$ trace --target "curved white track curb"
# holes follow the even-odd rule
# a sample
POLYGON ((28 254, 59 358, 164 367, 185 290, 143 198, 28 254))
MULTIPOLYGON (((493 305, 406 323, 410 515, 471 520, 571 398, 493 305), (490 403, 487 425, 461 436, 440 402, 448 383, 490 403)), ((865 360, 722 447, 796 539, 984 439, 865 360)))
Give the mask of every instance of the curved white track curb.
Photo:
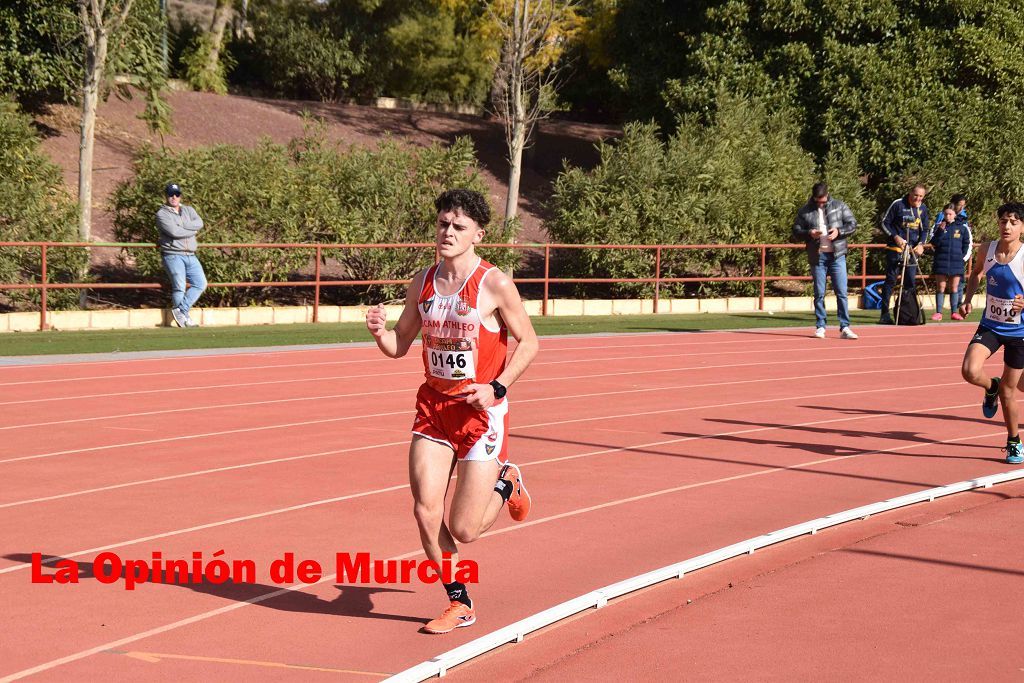
POLYGON ((521 642, 525 635, 588 609, 604 607, 609 600, 673 578, 681 578, 687 573, 787 540, 857 519, 866 519, 872 515, 910 505, 978 488, 988 488, 996 484, 1024 478, 1024 468, 925 490, 833 514, 768 533, 668 566, 609 585, 555 606, 490 633, 392 676, 386 681, 403 682, 418 682, 434 676, 444 676, 448 669, 510 642, 521 642))

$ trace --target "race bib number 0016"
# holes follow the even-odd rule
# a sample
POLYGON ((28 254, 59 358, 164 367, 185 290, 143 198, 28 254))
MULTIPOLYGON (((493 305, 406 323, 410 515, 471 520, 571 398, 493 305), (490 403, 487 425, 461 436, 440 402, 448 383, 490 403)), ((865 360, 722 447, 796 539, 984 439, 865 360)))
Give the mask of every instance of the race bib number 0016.
POLYGON ((987 295, 986 300, 986 317, 993 321, 1012 324, 1020 324, 1021 320, 1020 312, 1013 313, 1013 300, 987 295))
POLYGON ((425 352, 430 374, 439 378, 458 381, 475 378, 475 366, 472 346, 469 339, 455 339, 439 338, 431 336, 426 339, 425 352))

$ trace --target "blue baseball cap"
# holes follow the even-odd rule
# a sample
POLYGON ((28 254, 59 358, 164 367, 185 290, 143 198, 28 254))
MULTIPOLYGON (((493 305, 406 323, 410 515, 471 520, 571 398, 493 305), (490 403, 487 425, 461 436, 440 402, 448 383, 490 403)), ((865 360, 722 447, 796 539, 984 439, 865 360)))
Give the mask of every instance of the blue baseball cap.
POLYGON ((176 195, 180 196, 182 193, 181 189, 179 185, 175 183, 169 183, 165 188, 165 195, 168 196, 176 195))

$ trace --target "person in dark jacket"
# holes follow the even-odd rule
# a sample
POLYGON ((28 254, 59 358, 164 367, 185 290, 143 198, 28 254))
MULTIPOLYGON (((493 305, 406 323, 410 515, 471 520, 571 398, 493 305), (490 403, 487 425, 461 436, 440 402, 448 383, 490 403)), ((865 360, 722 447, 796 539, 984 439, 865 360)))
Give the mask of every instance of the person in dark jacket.
POLYGON ((825 338, 826 312, 824 301, 826 288, 826 276, 830 276, 836 297, 841 339, 858 339, 850 327, 847 293, 847 269, 846 265, 847 239, 856 230, 857 224, 852 212, 844 202, 830 197, 827 185, 820 181, 813 186, 811 196, 807 203, 798 210, 792 233, 794 241, 804 241, 814 284, 814 299, 816 323, 815 338, 825 338))
POLYGON ((894 201, 887 210, 882 221, 882 230, 886 240, 886 276, 881 295, 881 309, 880 324, 894 324, 888 308, 894 286, 903 273, 903 286, 912 290, 916 289, 917 258, 923 253, 924 244, 928 242, 930 222, 928 208, 923 202, 927 192, 923 185, 918 184, 913 187, 907 196, 894 201))
POLYGON ((948 283, 951 294, 951 316, 953 320, 963 320, 958 311, 959 305, 959 286, 964 274, 965 259, 970 252, 972 241, 969 225, 964 217, 958 213, 954 204, 949 204, 944 208, 941 220, 936 224, 933 235, 930 241, 934 248, 933 269, 936 280, 936 308, 931 320, 940 321, 943 317, 943 311, 948 283))
MULTIPOLYGON (((950 203, 953 204, 958 215, 969 227, 969 216, 966 208, 967 204, 967 195, 960 193, 951 196, 950 203)), ((960 285, 955 294, 956 299, 962 301, 967 277, 963 277, 960 281, 960 285)), ((973 251, 973 234, 971 233, 972 242, 969 246, 968 252, 964 259, 965 263, 965 273, 967 268, 967 264, 970 263, 973 251)), ((940 212, 935 221, 935 225, 942 221, 943 217, 940 212)), ((956 313, 956 306, 952 309, 956 313)), ((933 225, 933 234, 935 228, 933 225)))

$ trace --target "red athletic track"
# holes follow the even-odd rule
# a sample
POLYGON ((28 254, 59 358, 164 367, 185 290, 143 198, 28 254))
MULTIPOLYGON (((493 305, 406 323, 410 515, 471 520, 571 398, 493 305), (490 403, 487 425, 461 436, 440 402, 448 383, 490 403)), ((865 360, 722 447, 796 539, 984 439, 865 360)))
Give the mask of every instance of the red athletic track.
POLYGON ((973 327, 949 325, 917 329, 863 328, 860 341, 814 340, 803 330, 543 339, 540 357, 512 391, 512 458, 521 465, 536 504, 528 522, 513 525, 504 515, 486 537, 465 548, 462 557, 479 561, 482 582, 470 590, 478 606, 478 625, 444 636, 423 636, 417 628, 445 606, 439 586, 337 586, 332 578, 279 596, 265 569, 285 552, 318 560, 332 573, 335 552, 370 552, 374 558, 421 558, 407 484, 406 452, 414 391, 421 379, 418 354, 393 362, 369 347, 0 368, 0 482, 0 590, 4 600, 0 676, 38 669, 40 679, 306 679, 343 672, 353 681, 396 672, 492 630, 597 587, 794 523, 912 491, 1008 470, 998 451, 1005 433, 999 422, 980 419, 978 391, 959 380, 959 361, 973 327), (88 564, 104 548, 127 558, 189 558, 194 551, 256 561, 259 585, 214 586, 142 585, 132 592, 85 577, 76 585, 32 584, 26 560, 35 551, 88 564))

